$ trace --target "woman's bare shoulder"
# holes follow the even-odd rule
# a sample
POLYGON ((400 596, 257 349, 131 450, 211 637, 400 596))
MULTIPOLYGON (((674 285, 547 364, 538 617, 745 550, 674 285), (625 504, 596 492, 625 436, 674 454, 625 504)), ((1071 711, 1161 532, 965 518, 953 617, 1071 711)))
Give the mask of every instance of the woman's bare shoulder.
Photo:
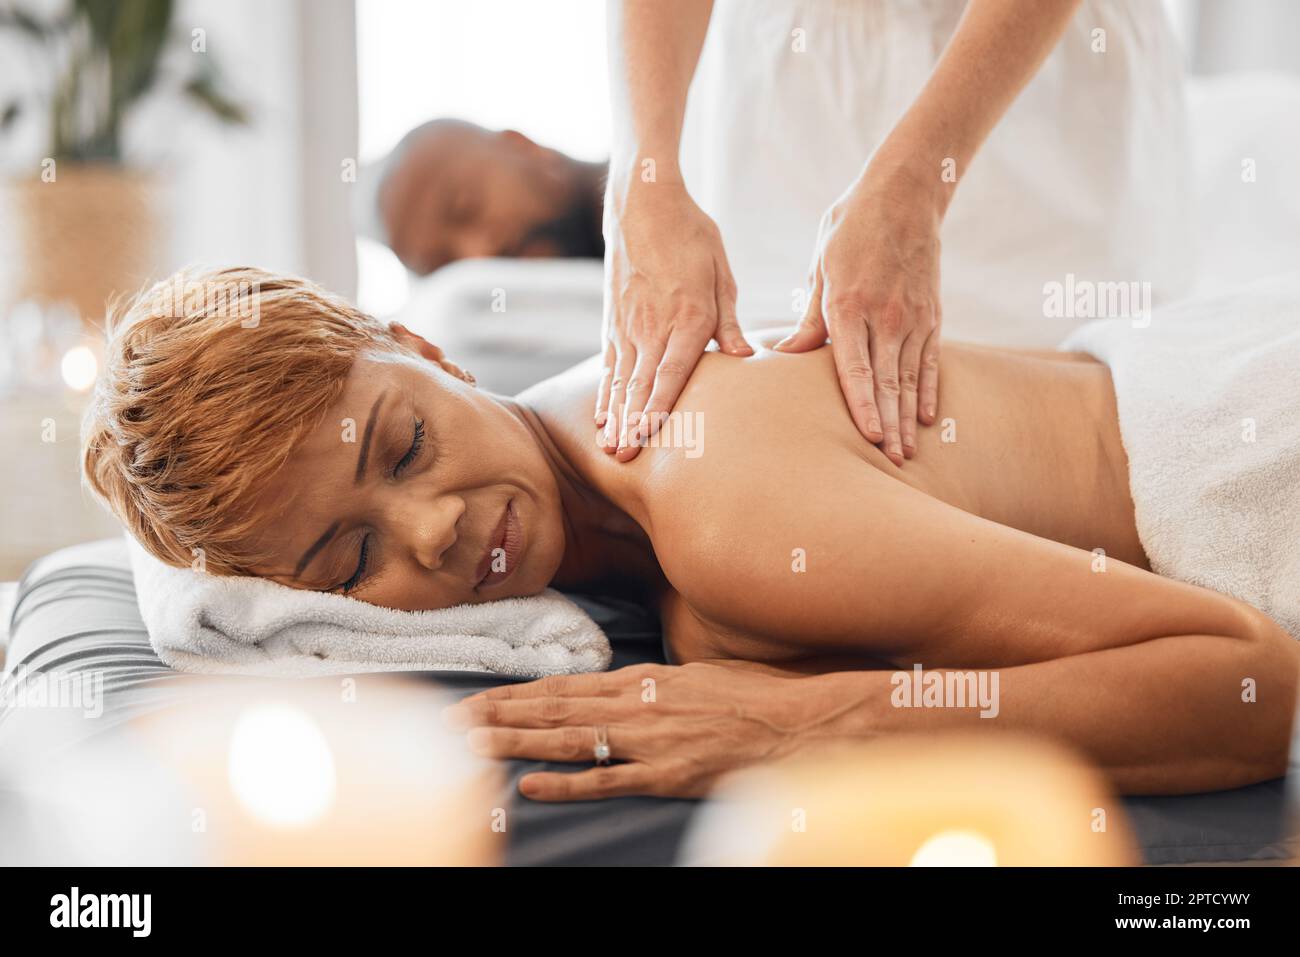
POLYGON ((547 431, 566 456, 572 458, 590 451, 595 445, 595 407, 602 366, 599 356, 594 356, 521 392, 515 397, 517 402, 529 409, 539 417, 547 431))

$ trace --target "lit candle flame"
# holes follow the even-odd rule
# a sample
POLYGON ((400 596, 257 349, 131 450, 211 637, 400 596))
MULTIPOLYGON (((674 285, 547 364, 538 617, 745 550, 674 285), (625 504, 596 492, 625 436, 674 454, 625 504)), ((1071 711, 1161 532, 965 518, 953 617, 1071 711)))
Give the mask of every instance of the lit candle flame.
POLYGON ((313 825, 328 812, 334 801, 336 786, 335 762, 326 738, 316 722, 304 710, 285 704, 263 704, 249 709, 240 716, 231 735, 228 759, 228 775, 234 794, 247 811, 261 822, 274 827, 299 828, 313 825))
POLYGON ((936 834, 924 842, 911 859, 910 866, 997 866, 996 849, 990 840, 977 832, 966 830, 949 830, 936 834))

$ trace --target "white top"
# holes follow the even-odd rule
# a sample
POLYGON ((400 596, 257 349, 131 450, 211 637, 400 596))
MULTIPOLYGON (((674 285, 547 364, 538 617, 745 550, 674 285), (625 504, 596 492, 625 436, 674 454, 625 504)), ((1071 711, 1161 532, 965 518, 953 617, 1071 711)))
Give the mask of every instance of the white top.
MULTIPOLYGON (((1080 322, 1044 316, 1044 285, 1072 274, 1093 282, 1150 282, 1156 303, 1184 292, 1190 279, 1185 130, 1181 53, 1159 0, 1085 0, 1058 45, 985 142, 958 188, 943 227, 942 292, 945 337, 1012 345, 1052 346, 1080 322)), ((740 291, 739 312, 747 327, 797 322, 793 294, 804 285, 822 212, 843 192, 923 86, 965 7, 960 0, 718 0, 689 101, 683 140, 683 169, 693 196, 719 224, 740 291)))

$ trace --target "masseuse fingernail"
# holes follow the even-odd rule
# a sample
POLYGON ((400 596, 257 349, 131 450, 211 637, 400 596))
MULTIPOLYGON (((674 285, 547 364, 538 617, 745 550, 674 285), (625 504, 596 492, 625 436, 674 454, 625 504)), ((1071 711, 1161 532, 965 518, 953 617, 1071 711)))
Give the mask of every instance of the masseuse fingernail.
POLYGON ((597 413, 595 417, 595 424, 597 428, 603 427, 607 419, 607 413, 602 411, 597 413))
POLYGON ((784 338, 777 343, 774 348, 779 350, 784 348, 794 341, 794 336, 791 335, 784 338))

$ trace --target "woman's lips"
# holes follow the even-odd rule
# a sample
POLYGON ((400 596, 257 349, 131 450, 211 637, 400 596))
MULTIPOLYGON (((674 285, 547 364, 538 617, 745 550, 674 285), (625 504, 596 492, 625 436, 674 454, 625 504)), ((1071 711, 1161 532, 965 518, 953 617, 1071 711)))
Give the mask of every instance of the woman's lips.
POLYGON ((522 551, 523 541, 522 527, 511 499, 506 505, 504 512, 491 538, 485 555, 478 567, 478 588, 490 587, 505 581, 514 571, 522 551))

